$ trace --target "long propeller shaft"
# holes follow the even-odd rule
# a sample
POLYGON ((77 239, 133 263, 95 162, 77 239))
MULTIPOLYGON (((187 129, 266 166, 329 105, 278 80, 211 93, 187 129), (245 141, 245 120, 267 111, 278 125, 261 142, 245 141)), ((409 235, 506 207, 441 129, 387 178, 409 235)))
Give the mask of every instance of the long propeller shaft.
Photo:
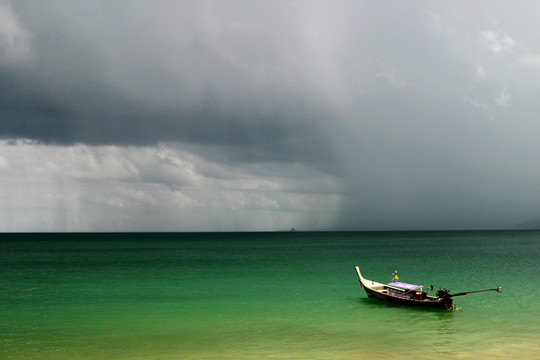
POLYGON ((472 293, 484 292, 489 291, 494 291, 501 292, 501 287, 499 286, 500 287, 489 289, 481 290, 471 291, 454 294, 450 294, 451 297, 466 295, 472 293))

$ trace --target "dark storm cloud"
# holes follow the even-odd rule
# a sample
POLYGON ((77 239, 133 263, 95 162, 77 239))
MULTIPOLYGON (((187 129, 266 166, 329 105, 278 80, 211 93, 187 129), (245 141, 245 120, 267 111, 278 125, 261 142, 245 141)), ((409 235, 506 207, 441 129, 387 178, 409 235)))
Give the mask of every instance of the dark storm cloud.
MULTIPOLYGON (((324 112, 311 109, 292 109, 288 106, 281 105, 270 112, 258 111, 255 105, 236 113, 220 109, 219 101, 209 94, 198 107, 187 109, 167 107, 154 109, 142 106, 131 101, 119 98, 118 94, 111 94, 83 92, 70 103, 52 94, 46 94, 38 90, 24 90, 13 81, 3 81, 7 86, 0 86, 2 130, 3 137, 22 137, 35 139, 43 142, 67 145, 72 143, 134 145, 151 145, 164 141, 178 141, 192 144, 220 146, 237 153, 237 158, 254 156, 254 161, 267 160, 282 160, 287 153, 299 154, 298 160, 305 160, 308 152, 321 147, 319 124, 324 112), (78 106, 77 101, 86 101, 82 106, 78 106), (115 105, 109 105, 112 100, 115 105)), ((294 99, 295 95, 291 94, 286 101, 290 102, 306 103, 304 99, 294 99)))
POLYGON ((320 123, 331 115, 322 96, 302 85, 301 49, 295 49, 294 33, 290 33, 294 20, 279 6, 264 5, 262 10, 248 2, 231 9, 218 3, 189 2, 184 4, 116 3, 101 2, 82 4, 56 1, 41 4, 13 3, 12 8, 20 26, 29 34, 26 40, 33 50, 25 67, 12 64, 0 68, 0 114, 0 134, 4 137, 24 137, 46 142, 66 145, 76 143, 134 145, 147 145, 167 141, 219 146, 240 161, 314 161, 331 155, 322 138, 320 123), (282 30, 275 26, 276 15, 281 22, 282 30))

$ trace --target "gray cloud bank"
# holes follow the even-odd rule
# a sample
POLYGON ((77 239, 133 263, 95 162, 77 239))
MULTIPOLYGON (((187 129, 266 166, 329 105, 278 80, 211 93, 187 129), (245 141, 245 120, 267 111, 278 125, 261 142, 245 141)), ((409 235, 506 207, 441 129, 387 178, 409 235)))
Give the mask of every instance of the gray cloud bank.
MULTIPOLYGON (((341 210, 325 226, 347 229, 501 228, 540 215, 540 147, 539 143, 540 45, 536 32, 540 8, 535 2, 492 3, 372 2, 342 1, 191 1, 184 2, 108 1, 78 2, 56 0, 44 2, 0 1, 0 136, 5 139, 32 139, 53 146, 134 146, 142 149, 168 144, 194 155, 197 163, 207 161, 224 166, 239 166, 264 178, 263 166, 273 166, 274 176, 286 180, 290 165, 299 164, 305 177, 332 177, 331 188, 324 190, 319 181, 316 191, 333 193, 341 198, 341 210)), ((6 164, 15 161, 5 155, 6 164)), ((192 193, 192 200, 203 195, 192 193)))
POLYGON ((329 116, 322 96, 304 83, 309 75, 302 67, 308 60, 293 30, 295 23, 294 8, 283 10, 283 4, 276 5, 253 2, 227 4, 218 2, 96 2, 78 3, 53 1, 38 3, 12 2, 11 7, 18 29, 11 40, 4 36, 4 52, 9 53, 25 42, 28 50, 2 69, 2 84, 0 88, 3 136, 33 138, 47 143, 66 144, 80 143, 99 144, 148 145, 164 141, 177 141, 226 147, 259 159, 279 160, 283 158, 307 161, 308 154, 329 152, 320 138, 320 123, 329 116))

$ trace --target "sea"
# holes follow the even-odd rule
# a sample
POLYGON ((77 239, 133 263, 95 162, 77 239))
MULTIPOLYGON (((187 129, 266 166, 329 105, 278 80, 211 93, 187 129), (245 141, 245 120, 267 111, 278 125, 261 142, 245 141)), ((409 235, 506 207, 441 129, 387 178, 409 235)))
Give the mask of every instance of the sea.
POLYGON ((402 232, 298 232, 211 233, 94 233, 0 234, 0 359, 161 359, 540 359, 540 231, 402 232), (435 289, 445 288, 453 293, 502 287, 502 293, 491 291, 455 297, 456 310, 426 309, 396 305, 367 297, 357 278, 354 266, 359 266, 365 278, 388 283, 397 269, 400 281, 435 289))

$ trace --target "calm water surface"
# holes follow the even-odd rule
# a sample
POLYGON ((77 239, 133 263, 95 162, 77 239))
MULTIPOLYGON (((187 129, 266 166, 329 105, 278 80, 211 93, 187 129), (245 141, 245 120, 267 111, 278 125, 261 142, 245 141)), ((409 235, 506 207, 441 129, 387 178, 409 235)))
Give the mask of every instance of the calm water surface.
POLYGON ((540 295, 537 269, 540 258, 540 232, 529 231, 501 232, 303 233, 106 234, 0 234, 0 359, 348 359, 355 358, 484 359, 537 359, 540 352, 540 295), (360 286, 353 267, 359 265, 365 278, 387 282, 396 268, 401 281, 443 287, 457 292, 502 286, 503 293, 490 292, 457 297, 457 311, 432 310, 402 307, 367 298, 360 286))

